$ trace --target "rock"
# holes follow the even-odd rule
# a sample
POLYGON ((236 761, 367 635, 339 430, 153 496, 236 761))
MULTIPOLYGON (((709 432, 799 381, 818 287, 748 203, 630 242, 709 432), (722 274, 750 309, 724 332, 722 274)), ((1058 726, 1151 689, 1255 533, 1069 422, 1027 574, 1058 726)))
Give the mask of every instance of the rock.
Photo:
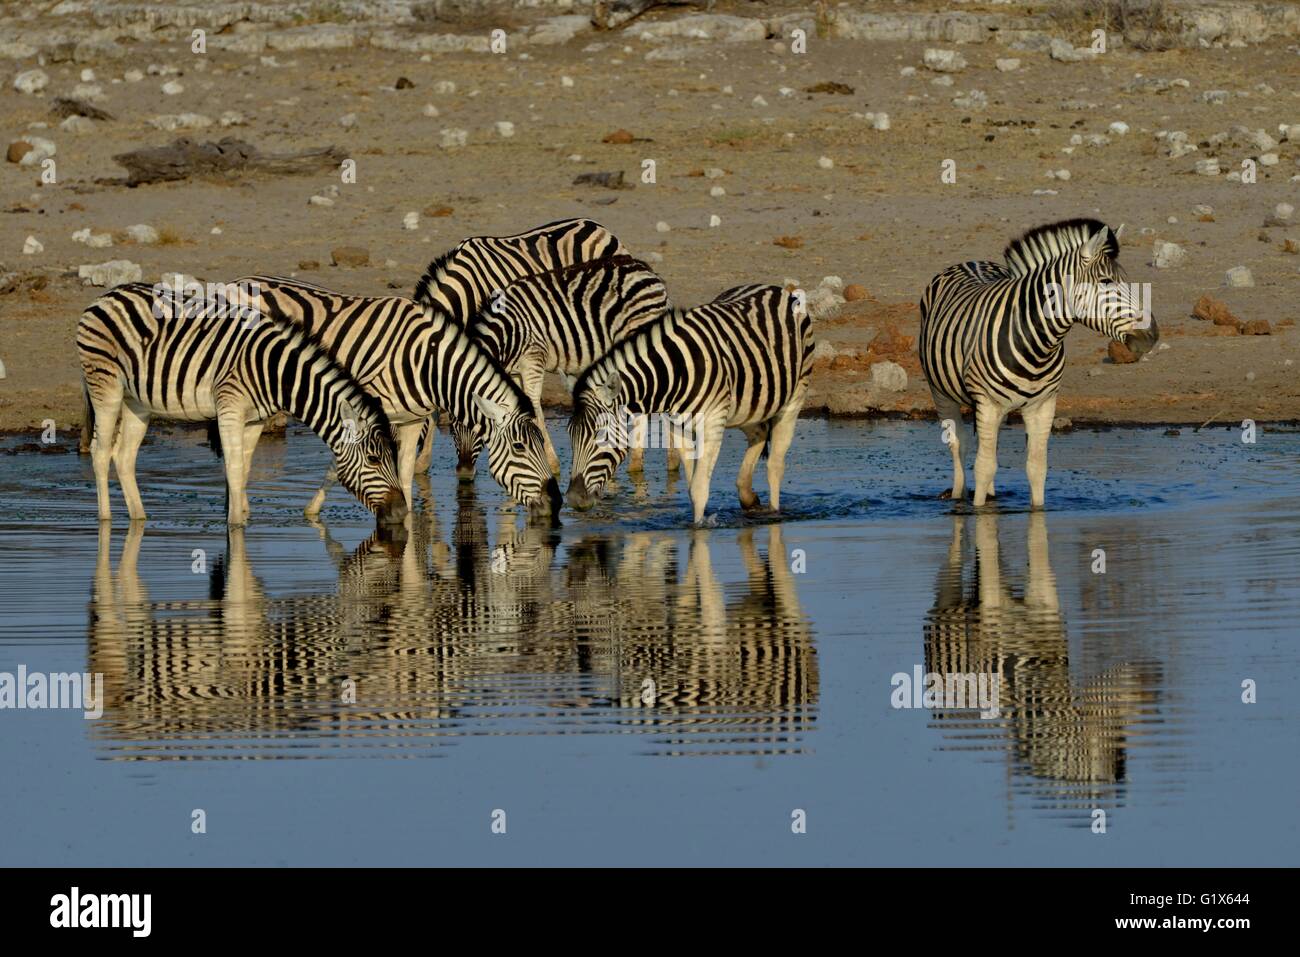
POLYGON ((1294 213, 1294 207, 1291 203, 1281 202, 1274 207, 1272 214, 1265 219, 1264 226, 1288 226, 1294 213))
POLYGON ((1068 42, 1058 38, 1052 38, 1049 53, 1051 59, 1063 62, 1076 62, 1095 59, 1097 55, 1091 47, 1074 47, 1068 42))
POLYGON ((113 239, 111 234, 107 233, 93 234, 91 228, 87 227, 73 233, 70 238, 75 242, 79 242, 94 248, 106 248, 113 245, 113 239))
POLYGON ((528 43, 539 45, 554 45, 566 43, 575 38, 578 34, 593 30, 592 18, 585 15, 566 15, 546 19, 533 28, 528 37, 528 43))
POLYGON ((394 85, 394 90, 403 90, 415 88, 415 84, 408 78, 404 76, 399 76, 394 85))
POLYGON ((1021 61, 1016 58, 1000 58, 995 60, 996 69, 1001 72, 1013 72, 1019 68, 1021 61))
POLYGON ((1246 321, 1240 330, 1243 335, 1272 335, 1272 326, 1267 320, 1261 319, 1246 321))
POLYGON ((512 138, 515 134, 515 127, 512 121, 497 121, 495 124, 496 132, 503 138, 512 138))
POLYGON ((1212 90, 1203 92, 1201 98, 1203 103, 1218 105, 1226 104, 1230 97, 1229 92, 1224 90, 1212 90))
POLYGON ((834 165, 834 161, 829 157, 825 156, 821 156, 818 160, 818 166, 823 169, 831 169, 834 165))
POLYGON ((624 173, 621 169, 616 171, 591 172, 580 174, 573 180, 573 185, 584 185, 616 189, 630 188, 624 183, 624 173))
POLYGON ((1268 134, 1262 130, 1246 131, 1244 137, 1245 143, 1261 152, 1265 152, 1270 151, 1276 148, 1277 142, 1268 134))
POLYGON ((172 115, 157 115, 146 120, 147 125, 160 130, 169 132, 202 129, 213 125, 213 120, 205 115, 194 113, 183 113, 172 115))
POLYGON ((625 35, 650 43, 660 42, 670 39, 694 39, 716 41, 727 43, 765 40, 768 30, 767 24, 759 18, 709 14, 697 14, 669 20, 653 21, 638 21, 626 29, 625 35))
POLYGON ((1121 364, 1137 363, 1138 357, 1127 345, 1122 342, 1114 340, 1110 340, 1108 344, 1108 356, 1113 363, 1121 364))
POLYGON ((843 295, 846 301, 856 301, 863 300, 868 298, 868 290, 862 285, 854 283, 845 287, 843 291, 843 295))
POLYGON ((983 110, 987 108, 988 104, 988 99, 986 94, 982 90, 974 89, 956 97, 952 101, 953 105, 960 109, 983 110))
POLYGON ((310 205, 325 207, 331 207, 335 205, 335 200, 330 197, 322 195, 314 195, 308 199, 310 205))
POLYGON ((805 87, 803 91, 807 93, 818 94, 828 94, 851 95, 855 92, 854 88, 843 83, 832 81, 823 81, 808 87, 805 87))
POLYGON ((706 168, 704 171, 704 176, 709 179, 717 179, 725 176, 725 171, 719 168, 706 168))
POLYGON ((1072 421, 1069 417, 1061 416, 1053 418, 1052 427, 1053 431, 1060 432, 1068 432, 1073 431, 1074 427, 1072 421))
POLYGON ((430 205, 422 210, 422 215, 433 218, 446 217, 451 216, 455 210, 452 207, 444 205, 430 205))
POLYGON ((1280 160, 1278 153, 1267 153, 1260 155, 1259 160, 1260 165, 1265 166, 1275 166, 1279 164, 1280 160))
POLYGON ((20 163, 24 156, 35 148, 32 144, 24 140, 17 140, 10 143, 6 156, 7 161, 11 163, 20 163))
POLYGON ((465 129, 450 128, 440 130, 440 147, 444 149, 451 149, 464 147, 467 142, 468 133, 465 129))
POLYGON ((43 252, 44 248, 43 244, 33 236, 30 235, 25 239, 22 251, 24 255, 35 255, 43 252))
POLYGON ((710 188, 709 194, 712 198, 720 198, 726 195, 726 191, 724 187, 720 186, 714 186, 710 188))
POLYGON ((1225 284, 1230 287, 1237 288, 1254 287, 1253 277, 1249 268, 1244 266, 1237 266, 1228 270, 1225 276, 1225 284))
POLYGON ((943 49, 929 48, 923 52, 923 66, 932 71, 942 73, 955 73, 964 70, 967 65, 965 58, 957 51, 943 49))
POLYGON ((369 254, 367 249, 360 247, 342 246, 331 249, 331 261, 334 266, 357 267, 362 267, 369 264, 369 254))
POLYGON ((83 135, 95 132, 95 125, 93 121, 83 116, 76 115, 66 117, 58 126, 63 131, 77 135, 83 135))
POLYGON ((1157 269, 1172 268, 1182 265, 1186 261, 1187 255, 1185 250, 1180 246, 1174 243, 1165 241, 1156 241, 1153 245, 1153 264, 1157 269))
POLYGON ((1209 321, 1216 325, 1236 328, 1242 324, 1238 317, 1232 314, 1227 305, 1221 301, 1215 299, 1208 294, 1204 294, 1196 302, 1192 311, 1192 316, 1203 321, 1209 321))
POLYGON ((1211 206, 1204 204, 1198 204, 1193 207, 1193 211, 1198 217, 1213 216, 1214 210, 1211 206))
POLYGON ((906 371, 898 364, 888 360, 872 364, 870 368, 870 385, 873 390, 885 392, 901 392, 907 388, 908 380, 906 371))
POLYGON ((339 117, 339 123, 343 128, 348 129, 355 128, 358 122, 358 117, 356 113, 349 113, 339 117))
POLYGON ((632 144, 635 140, 634 135, 629 131, 625 129, 619 129, 602 137, 602 143, 611 144, 632 144))
POLYGON ((802 248, 803 244, 803 238, 796 236, 783 235, 774 240, 773 244, 789 249, 795 249, 802 248))
POLYGON ((113 287, 123 283, 140 281, 143 276, 142 268, 137 264, 125 259, 114 260, 99 264, 83 264, 78 267, 78 276, 83 280, 83 284, 104 287, 113 287))
POLYGON ((1110 124, 1108 130, 1115 135, 1125 135, 1129 132, 1130 128, 1128 124, 1122 121, 1115 121, 1110 124))
POLYGON ((415 230, 419 228, 419 213, 412 211, 405 213, 403 220, 403 228, 407 230, 415 230))
POLYGON ((936 86, 951 87, 954 83, 954 78, 950 75, 941 75, 932 79, 931 83, 936 86))
POLYGON ((823 361, 829 361, 835 358, 838 353, 835 347, 825 340, 817 340, 812 355, 812 361, 815 363, 823 361))
POLYGON ((432 103, 428 103, 423 107, 422 112, 425 117, 434 118, 439 116, 440 112, 436 106, 432 103))
POLYGON ((178 95, 184 92, 184 86, 178 81, 172 80, 163 84, 161 90, 163 94, 171 96, 178 95))
POLYGON ((670 224, 665 221, 658 221, 656 224, 656 231, 660 233, 666 233, 672 230, 670 224))
POLYGON ((33 94, 45 88, 49 82, 49 76, 41 69, 33 69, 18 73, 13 82, 13 88, 24 94, 33 94))

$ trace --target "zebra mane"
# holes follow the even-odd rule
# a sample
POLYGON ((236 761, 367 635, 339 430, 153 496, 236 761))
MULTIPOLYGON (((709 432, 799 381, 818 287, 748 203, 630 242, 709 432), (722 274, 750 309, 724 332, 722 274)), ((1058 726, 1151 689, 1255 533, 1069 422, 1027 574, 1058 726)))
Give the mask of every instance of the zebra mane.
POLYGON ((492 353, 470 337, 469 331, 461 327, 452 315, 444 309, 421 300, 419 304, 426 319, 432 321, 435 316, 439 316, 451 327, 465 337, 470 348, 478 351, 489 367, 504 383, 519 405, 520 409, 531 415, 535 414, 535 408, 531 399, 521 386, 492 353))
POLYGON ((445 274, 448 264, 468 240, 464 240, 431 261, 416 285, 412 298, 419 303, 430 306, 434 304, 429 292, 430 286, 441 278, 445 274))
POLYGON ((290 321, 274 317, 264 317, 263 321, 271 321, 287 333, 286 338, 290 348, 305 353, 309 359, 319 358, 338 375, 338 380, 347 400, 357 411, 368 413, 375 419, 380 431, 391 439, 393 435, 391 425, 380 400, 363 389, 346 369, 331 356, 326 348, 314 339, 304 328, 290 321))
POLYGON ((1090 218, 1075 218, 1033 228, 1010 242, 1003 253, 1009 271, 1016 276, 1024 275, 1032 270, 1081 246, 1100 229, 1105 229, 1107 234, 1105 248, 1106 255, 1112 259, 1118 258, 1119 244, 1115 233, 1102 221, 1090 218))

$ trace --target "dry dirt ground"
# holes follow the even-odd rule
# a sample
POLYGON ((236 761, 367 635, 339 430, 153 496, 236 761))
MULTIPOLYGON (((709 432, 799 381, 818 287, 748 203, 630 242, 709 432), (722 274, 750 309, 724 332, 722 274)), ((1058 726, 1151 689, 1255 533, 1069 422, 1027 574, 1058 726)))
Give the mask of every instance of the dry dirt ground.
POLYGON ((583 34, 567 44, 487 53, 403 54, 369 48, 266 54, 191 53, 188 44, 135 44, 125 60, 45 64, 50 86, 34 96, 14 90, 13 76, 36 61, 1 61, 0 147, 31 133, 56 141, 57 184, 40 186, 38 169, 0 163, 0 273, 11 274, 0 297, 0 430, 23 430, 50 418, 75 432, 80 402, 73 338, 79 313, 100 291, 76 279, 77 265, 124 258, 140 264, 147 280, 169 271, 220 280, 255 271, 293 275, 355 294, 409 293, 426 262, 467 235, 512 233, 561 217, 588 216, 607 224, 636 254, 651 257, 677 303, 692 304, 738 282, 795 280, 811 290, 828 274, 864 286, 870 296, 817 323, 817 334, 844 353, 818 363, 808 413, 927 415, 932 406, 915 357, 919 295, 932 275, 957 260, 999 257, 1007 240, 1028 227, 1070 216, 1097 216, 1128 229, 1122 261, 1135 281, 1149 282, 1165 345, 1137 364, 1112 364, 1104 341, 1081 328, 1072 332, 1058 414, 1082 422, 1184 422, 1300 419, 1299 255, 1299 226, 1262 226, 1279 202, 1297 203, 1300 142, 1282 142, 1253 186, 1195 173, 1195 160, 1217 155, 1226 171, 1261 150, 1230 144, 1171 160, 1160 154, 1156 130, 1183 130, 1193 144, 1240 125, 1278 136, 1279 124, 1300 124, 1300 60, 1295 43, 1160 52, 1112 51, 1094 61, 1069 63, 1000 46, 811 39, 807 54, 791 54, 788 42, 694 43, 683 61, 646 61, 648 45, 617 32, 583 34), (169 142, 179 134, 207 140, 233 134, 268 152, 337 146, 356 161, 356 184, 343 184, 337 171, 130 187, 99 182, 124 175, 113 154, 169 142), (80 136, 62 130, 51 113, 52 97, 71 93, 89 67, 112 117, 80 136), (1244 320, 1268 319, 1272 335, 1220 335, 1226 329, 1188 315, 1207 292, 1244 320), (216 118, 233 109, 247 125, 168 134, 147 125, 150 116, 191 112, 216 118), (927 45, 959 50, 969 64, 946 88, 921 63, 927 45), (901 363, 910 378, 906 390, 882 396, 866 389, 873 361, 901 363), (1151 263, 1152 240, 1176 242, 1188 252, 1185 265, 1157 271, 1151 263), (632 187, 618 190, 572 185, 579 173, 622 170, 632 187), (1071 146, 1071 135, 1104 134, 1116 119, 1131 129, 1104 146, 1071 146), (370 266, 332 267, 333 247, 365 246, 370 266), (140 222, 162 231, 160 245, 123 243, 122 230, 140 222), (1137 75, 1189 81, 1160 93, 1125 90, 1137 75), (85 227, 119 237, 111 248, 91 249, 70 237, 85 227), (151 64, 176 67, 180 75, 113 82, 151 64), (1225 272, 1239 265, 1252 270, 1253 288, 1226 288, 1225 272), (951 100, 972 88, 987 94, 987 109, 959 108, 951 100), (891 128, 875 131, 861 113, 887 111, 891 128), (447 129, 467 131, 463 148, 441 147, 447 129), (823 81, 852 87, 852 93, 805 92, 823 81), (339 191, 332 207, 308 204, 332 187, 339 191), (956 161, 956 183, 940 182, 945 159, 956 161), (646 159, 655 160, 657 183, 640 182, 646 159), (1208 90, 1229 91, 1226 104, 1203 102, 1208 90), (1019 57, 1020 69, 1001 73, 999 58, 1019 57), (28 235, 45 246, 38 255, 23 255, 28 235), (603 142, 618 129, 634 135, 631 143, 603 142), (177 96, 161 92, 168 79, 185 87, 177 96), (403 228, 406 213, 420 213, 417 229, 403 228))

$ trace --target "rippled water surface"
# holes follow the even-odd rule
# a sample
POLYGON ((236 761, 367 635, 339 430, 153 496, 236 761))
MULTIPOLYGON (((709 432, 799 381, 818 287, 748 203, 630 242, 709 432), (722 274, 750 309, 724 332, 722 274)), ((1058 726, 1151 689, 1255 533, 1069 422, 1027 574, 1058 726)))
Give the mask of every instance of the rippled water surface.
POLYGON ((119 497, 112 538, 98 535, 89 462, 69 453, 0 454, 0 673, 102 673, 105 710, 97 720, 69 710, 0 710, 0 864, 394 863, 1294 864, 1300 843, 1295 810, 1300 774, 1300 434, 1267 430, 1247 445, 1238 429, 1081 431, 1053 438, 1046 514, 1028 514, 1020 432, 1004 433, 998 503, 979 515, 935 497, 948 483, 947 455, 931 424, 803 422, 788 461, 782 521, 741 514, 731 485, 743 443, 731 435, 714 477, 711 528, 691 530, 684 482, 666 483, 659 454, 649 453, 646 483, 622 477, 614 494, 557 530, 526 528, 484 473, 473 490, 457 489, 445 435, 406 541, 376 538, 366 513, 336 488, 318 526, 300 517, 328 454, 308 432, 262 441, 253 470, 253 520, 245 533, 226 536, 221 469, 195 433, 155 428, 138 464, 149 523, 129 529, 119 497), (997 714, 896 692, 896 675, 993 675, 997 714), (206 815, 206 834, 191 833, 196 808, 206 815), (1243 703, 1243 682, 1255 682, 1257 703, 1243 703))

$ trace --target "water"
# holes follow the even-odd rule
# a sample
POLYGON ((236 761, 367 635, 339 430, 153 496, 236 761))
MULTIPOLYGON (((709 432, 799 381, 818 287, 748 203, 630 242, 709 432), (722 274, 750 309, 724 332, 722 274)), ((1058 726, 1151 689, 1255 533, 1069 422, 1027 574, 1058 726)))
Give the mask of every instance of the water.
POLYGON ((1246 445, 1238 430, 1077 432, 1052 439, 1047 514, 1028 513, 1020 434, 1004 433, 998 504, 983 515, 935 498, 948 481, 948 459, 932 424, 801 422, 787 472, 783 521, 742 515, 731 487, 743 442, 731 435, 714 477, 713 528, 692 530, 683 482, 666 489, 659 455, 650 452, 644 486, 621 477, 618 493, 557 531, 525 528, 485 474, 469 494, 457 490, 443 436, 414 531, 405 543, 375 539, 367 514, 337 489, 316 528, 299 514, 327 462, 324 445, 300 431, 258 446, 249 530, 226 538, 220 469, 194 433, 155 428, 138 464, 149 524, 129 532, 119 498, 112 540, 98 538, 88 461, 71 454, 0 455, 0 672, 102 672, 106 705, 97 721, 70 710, 0 710, 2 864, 968 864, 1293 864, 1296 857, 1297 732, 1300 728, 1300 434, 1268 431, 1246 445), (916 671, 997 675, 997 716, 954 706, 893 708, 894 676, 916 671), (1257 682, 1258 704, 1241 702, 1245 680, 1257 682), (191 832, 196 809, 205 813, 206 834, 191 832), (806 834, 791 833, 795 812, 806 814, 806 834), (506 834, 491 833, 496 811, 505 812, 506 834))

